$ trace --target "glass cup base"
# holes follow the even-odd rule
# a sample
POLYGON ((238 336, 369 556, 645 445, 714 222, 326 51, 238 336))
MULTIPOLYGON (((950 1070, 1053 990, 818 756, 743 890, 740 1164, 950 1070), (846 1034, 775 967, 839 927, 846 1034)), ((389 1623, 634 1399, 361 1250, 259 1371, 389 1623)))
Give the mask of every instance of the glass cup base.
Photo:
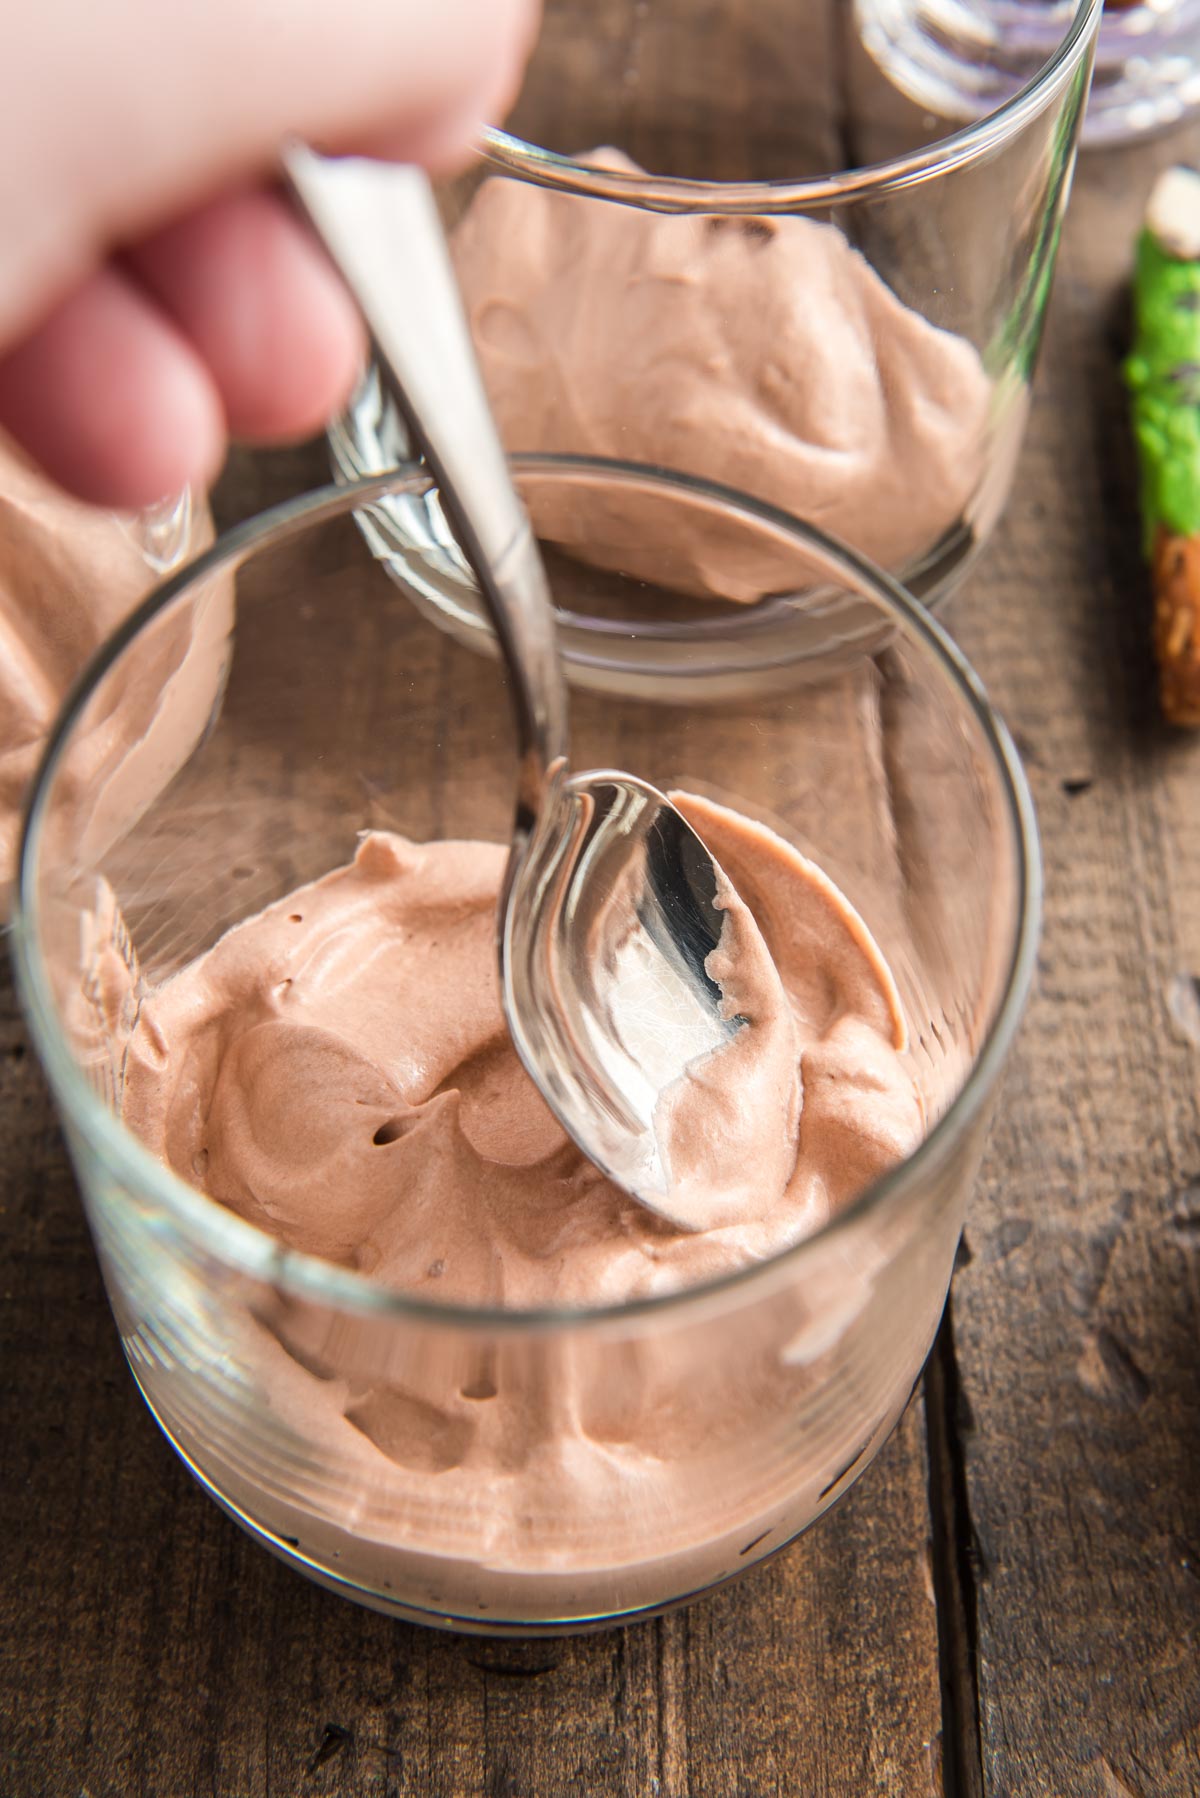
POLYGON ((142 1397, 164 1437, 202 1489, 237 1526, 275 1558, 322 1589, 394 1620, 446 1632, 498 1640, 554 1639, 595 1634, 668 1615, 714 1595, 788 1553, 822 1519, 841 1504, 880 1448, 886 1443, 920 1387, 925 1363, 899 1413, 878 1430, 871 1452, 819 1511, 765 1553, 719 1578, 657 1602, 578 1613, 521 1617, 492 1616, 484 1604, 476 1611, 437 1609, 407 1601, 395 1592, 343 1574, 325 1562, 303 1551, 298 1538, 282 1536, 253 1517, 199 1465, 182 1439, 170 1428, 129 1355, 126 1360, 142 1397))

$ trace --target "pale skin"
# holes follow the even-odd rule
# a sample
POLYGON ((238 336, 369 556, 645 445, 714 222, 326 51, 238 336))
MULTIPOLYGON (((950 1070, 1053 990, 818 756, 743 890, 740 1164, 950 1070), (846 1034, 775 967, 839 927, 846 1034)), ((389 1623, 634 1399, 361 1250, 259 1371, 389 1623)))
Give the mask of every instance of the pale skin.
POLYGON ((347 294, 272 183, 278 144, 292 132, 329 150, 377 153, 442 171, 463 161, 482 121, 501 117, 517 88, 536 24, 537 0, 295 0, 109 0, 101 7, 70 0, 41 0, 9 11, 0 87, 0 424, 66 489, 97 504, 134 508, 214 478, 230 437, 257 442, 295 441, 319 429, 347 395, 364 353, 362 328, 347 294))

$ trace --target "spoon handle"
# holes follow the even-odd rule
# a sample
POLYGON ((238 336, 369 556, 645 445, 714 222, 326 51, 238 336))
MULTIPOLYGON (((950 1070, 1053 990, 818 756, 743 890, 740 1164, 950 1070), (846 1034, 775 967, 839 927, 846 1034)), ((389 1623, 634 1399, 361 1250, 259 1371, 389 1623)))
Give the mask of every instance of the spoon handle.
POLYGON ((283 149, 283 169, 295 197, 354 295, 374 342, 380 370, 437 483, 441 503, 481 589, 509 671, 519 740, 518 829, 532 830, 551 770, 567 748, 567 701, 555 636, 554 611, 536 539, 515 489, 485 393, 432 191, 424 171, 352 158, 328 159, 293 141, 283 149))

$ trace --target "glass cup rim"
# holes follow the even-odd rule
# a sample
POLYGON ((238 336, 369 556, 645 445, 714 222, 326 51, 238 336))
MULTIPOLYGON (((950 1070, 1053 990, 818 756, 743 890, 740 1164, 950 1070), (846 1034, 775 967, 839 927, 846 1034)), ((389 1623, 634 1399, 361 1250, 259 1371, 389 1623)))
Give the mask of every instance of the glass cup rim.
POLYGON ((1056 49, 1026 84, 990 112, 914 152, 852 170, 816 177, 764 181, 722 182, 599 169, 531 143, 495 126, 485 126, 478 141, 482 160, 498 171, 567 193, 607 200, 665 213, 771 213, 825 209, 848 200, 872 200, 980 160, 1008 142, 1061 93, 1091 45, 1099 26, 1104 0, 1078 0, 1071 21, 1056 49))
POLYGON ((106 1174, 154 1201, 188 1239, 236 1271, 291 1294, 363 1316, 501 1333, 571 1329, 689 1310, 797 1266, 858 1221, 904 1200, 937 1165, 980 1111, 1003 1065, 1032 984, 1041 921, 1042 861, 1032 797, 1014 743, 970 664, 938 621, 892 577, 819 528, 719 483, 649 465, 578 456, 527 455, 510 458, 516 471, 544 475, 601 469, 609 477, 685 490, 783 533, 829 558, 931 655, 978 723, 1001 779, 1017 852, 1016 928, 999 1004, 959 1092, 917 1148, 817 1230, 770 1256, 693 1286, 601 1306, 506 1309, 447 1302, 393 1290, 365 1275, 283 1245, 162 1165, 103 1102, 81 1073, 63 1035, 38 939, 37 863, 47 798, 72 729, 103 678, 144 629, 195 583, 237 569, 244 561, 358 509, 398 495, 422 497, 436 486, 427 473, 410 465, 348 484, 324 486, 269 508, 225 532, 211 547, 159 582, 88 662, 70 689, 46 743, 27 796, 20 842, 11 941, 18 997, 70 1137, 80 1137, 106 1174))

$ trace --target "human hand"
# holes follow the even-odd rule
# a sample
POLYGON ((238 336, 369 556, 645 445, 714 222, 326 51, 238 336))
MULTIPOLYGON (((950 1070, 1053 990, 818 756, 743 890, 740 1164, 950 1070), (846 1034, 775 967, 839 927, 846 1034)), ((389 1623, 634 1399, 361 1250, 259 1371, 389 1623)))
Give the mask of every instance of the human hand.
POLYGON ((214 477, 230 434, 253 441, 287 441, 318 430, 348 393, 364 351, 362 327, 348 295, 270 180, 279 142, 292 132, 330 151, 363 151, 443 169, 464 158, 480 122, 501 113, 516 89, 535 23, 537 0, 345 0, 335 9, 314 0, 207 0, 203 6, 124 0, 86 9, 73 0, 43 0, 10 24, 0 83, 0 422, 63 486, 94 503, 134 508, 214 477))

